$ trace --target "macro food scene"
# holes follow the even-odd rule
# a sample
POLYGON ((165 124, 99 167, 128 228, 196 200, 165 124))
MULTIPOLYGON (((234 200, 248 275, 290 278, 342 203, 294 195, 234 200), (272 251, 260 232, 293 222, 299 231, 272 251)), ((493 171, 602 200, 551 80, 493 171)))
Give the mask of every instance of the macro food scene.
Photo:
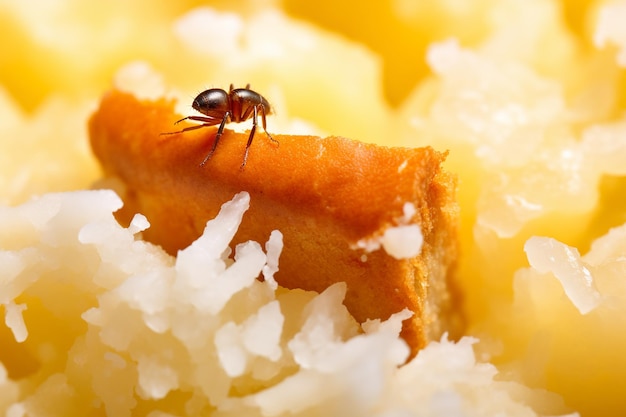
POLYGON ((382 2, 265 0, 92 2, 0 1, 0 202, 0 412, 8 417, 357 416, 622 416, 626 414, 626 75, 626 0, 391 0, 382 2))

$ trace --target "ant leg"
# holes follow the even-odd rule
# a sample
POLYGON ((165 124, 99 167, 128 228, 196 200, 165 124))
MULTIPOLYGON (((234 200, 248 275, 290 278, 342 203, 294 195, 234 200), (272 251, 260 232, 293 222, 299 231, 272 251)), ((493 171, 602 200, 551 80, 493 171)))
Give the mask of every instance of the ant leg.
POLYGON ((217 124, 216 120, 212 117, 194 116, 189 116, 175 122, 174 124, 177 124, 182 121, 187 120, 200 121, 205 123, 200 124, 202 125, 191 126, 178 131, 170 132, 166 132, 160 133, 160 136, 177 134, 192 130, 198 129, 200 128, 213 126, 217 124))
POLYGON ((270 139, 273 142, 278 146, 279 146, 279 141, 273 138, 266 128, 266 119, 265 106, 261 105, 261 116, 262 120, 263 128, 266 134, 270 139))
POLYGON ((185 117, 179 120, 178 120, 173 124, 175 125, 185 120, 187 120, 191 118, 192 117, 194 116, 188 116, 186 117, 185 117))
POLYGON ((218 129, 215 138, 213 145, 210 151, 204 159, 200 164, 200 167, 203 167, 206 163, 212 156, 216 149, 218 143, 222 135, 226 121, 230 116, 230 112, 226 112, 218 129))
POLYGON ((171 135, 178 134, 185 132, 202 128, 207 127, 213 126, 215 125, 211 124, 203 123, 205 124, 196 125, 185 128, 179 131, 171 132, 165 132, 158 134, 161 136, 171 135))
POLYGON ((177 124, 185 120, 189 120, 205 122, 208 125, 214 125, 218 124, 220 119, 210 116, 188 116, 182 119, 181 119, 174 123, 177 124))
POLYGON ((240 168, 242 171, 246 164, 250 147, 254 137, 257 126, 257 110, 255 105, 254 109, 253 124, 245 149, 243 161, 241 166, 240 168))
MULTIPOLYGON (((178 134, 186 131, 195 129, 203 127, 208 125, 203 124, 198 126, 190 127, 178 131, 170 132, 163 132, 159 134, 161 136, 178 134)), ((189 117, 185 117, 175 122, 174 125, 175 125, 185 120, 189 119, 189 117)))

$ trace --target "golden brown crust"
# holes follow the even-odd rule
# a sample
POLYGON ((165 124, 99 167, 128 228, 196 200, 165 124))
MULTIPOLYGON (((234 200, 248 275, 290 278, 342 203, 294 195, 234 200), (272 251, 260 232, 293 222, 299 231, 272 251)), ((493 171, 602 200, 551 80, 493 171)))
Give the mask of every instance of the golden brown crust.
POLYGON ((107 176, 120 178, 126 187, 122 217, 142 212, 152 224, 143 237, 163 246, 171 254, 186 246, 201 234, 207 221, 216 215, 221 205, 242 189, 250 193, 251 203, 234 243, 252 239, 264 243, 273 229, 283 232, 285 245, 276 279, 283 286, 321 291, 334 282, 345 281, 348 286, 346 305, 357 320, 384 318, 407 307, 416 313, 414 318, 405 322, 403 335, 414 349, 421 347, 429 338, 438 336, 450 315, 449 277, 457 251, 457 214, 453 197, 454 180, 439 168, 445 155, 428 148, 387 148, 337 137, 289 136, 275 135, 279 146, 268 139, 263 132, 257 132, 244 170, 240 170, 247 134, 225 130, 216 152, 203 168, 198 165, 210 149, 217 129, 207 128, 164 137, 160 133, 170 131, 178 118, 170 101, 142 102, 127 94, 113 90, 105 96, 89 124, 92 147, 107 176), (401 217, 404 202, 412 202, 418 210, 414 221, 422 227, 425 244, 421 255, 413 259, 397 260, 380 250, 368 254, 365 262, 362 251, 350 248, 359 239, 379 235, 401 217))

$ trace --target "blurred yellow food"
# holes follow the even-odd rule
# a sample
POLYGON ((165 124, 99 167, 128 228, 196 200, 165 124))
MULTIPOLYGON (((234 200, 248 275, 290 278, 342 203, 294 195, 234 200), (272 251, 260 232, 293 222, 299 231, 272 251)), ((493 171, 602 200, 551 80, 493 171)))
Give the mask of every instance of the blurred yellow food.
MULTIPOLYGON (((0 202, 13 205, 45 192, 88 188, 100 175, 86 145, 86 118, 113 78, 119 87, 148 96, 170 95, 180 98, 179 109, 187 115, 194 94, 206 88, 249 83, 271 100, 278 114, 267 122, 276 133, 329 133, 386 145, 424 146, 451 150, 446 169, 459 174, 463 230, 459 279, 465 290, 465 309, 470 325, 468 333, 481 339, 476 348, 480 358, 497 364, 503 377, 560 394, 568 407, 544 413, 576 409, 584 415, 622 415, 626 405, 619 383, 626 373, 622 325, 626 319, 622 232, 626 186, 626 63, 626 1, 505 0, 443 1, 331 2, 269 1, 263 6, 251 1, 235 3, 222 1, 196 8, 198 2, 115 2, 103 3, 7 1, 0 3, 0 32, 4 41, 0 62, 0 202), (579 278, 588 284, 581 293, 598 300, 588 311, 563 289, 579 278), (546 266, 531 255, 547 251, 563 262, 546 266), (535 240, 533 235, 557 240, 535 240)), ((29 303, 24 315, 29 339, 18 345, 6 328, 0 332, 3 349, 0 356, 11 377, 27 376, 44 364, 46 342, 60 346, 71 342, 65 334, 35 331, 47 327, 46 306, 38 294, 24 294, 17 304, 2 299, 9 317, 19 314, 19 303, 29 303)), ((77 335, 86 324, 75 311, 67 311, 68 324, 77 335)), ((44 382, 42 372, 25 384, 32 387, 44 382)), ((10 250, 12 242, 2 242, 1 250, 10 250)), ((15 400, 0 398, 0 407, 15 400)), ((10 397, 15 385, 1 394, 10 397)), ((542 404, 531 404, 542 414, 542 404)), ((50 380, 41 390, 55 386, 50 380)))

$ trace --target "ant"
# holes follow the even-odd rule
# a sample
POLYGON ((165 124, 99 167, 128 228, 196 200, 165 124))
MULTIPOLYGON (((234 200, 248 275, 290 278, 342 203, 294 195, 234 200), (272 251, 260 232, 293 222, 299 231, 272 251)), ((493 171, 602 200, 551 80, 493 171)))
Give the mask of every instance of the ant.
POLYGON ((201 168, 211 158, 223 133, 224 127, 227 122, 239 123, 252 118, 253 122, 240 169, 244 168, 246 164, 250 147, 256 131, 258 114, 260 113, 264 130, 266 134, 273 142, 278 143, 266 130, 266 115, 272 113, 271 107, 266 99, 258 93, 250 89, 250 83, 244 88, 234 88, 232 83, 228 92, 222 89, 216 88, 205 90, 196 97, 191 106, 205 116, 188 116, 175 122, 177 124, 185 120, 190 120, 203 122, 202 124, 185 128, 179 131, 163 133, 160 135, 171 135, 210 126, 219 125, 212 148, 208 154, 200 164, 201 168))

